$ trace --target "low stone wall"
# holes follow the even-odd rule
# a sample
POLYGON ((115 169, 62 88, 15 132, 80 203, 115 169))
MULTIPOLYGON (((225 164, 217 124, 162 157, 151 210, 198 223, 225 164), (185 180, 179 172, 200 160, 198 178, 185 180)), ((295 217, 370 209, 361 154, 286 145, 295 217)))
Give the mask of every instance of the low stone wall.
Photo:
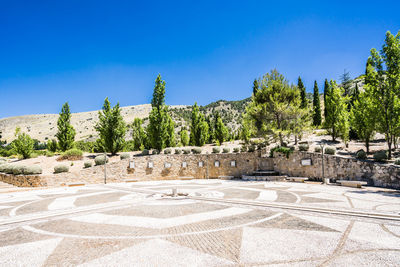
MULTIPOLYGON (((396 166, 377 163, 372 161, 349 158, 345 158, 338 156, 328 155, 324 155, 324 177, 336 180, 343 179, 367 181, 369 185, 400 189, 400 167, 396 166)), ((273 159, 262 159, 265 161, 273 161, 274 169, 279 172, 291 176, 299 176, 320 179, 322 178, 322 154, 317 153, 294 151, 287 159, 285 155, 278 153, 273 153, 275 154, 273 159), (311 159, 311 166, 304 166, 300 163, 304 159, 311 159)))
POLYGON ((45 186, 47 185, 40 175, 18 175, 6 174, 0 173, 0 181, 14 185, 20 187, 36 187, 45 186))

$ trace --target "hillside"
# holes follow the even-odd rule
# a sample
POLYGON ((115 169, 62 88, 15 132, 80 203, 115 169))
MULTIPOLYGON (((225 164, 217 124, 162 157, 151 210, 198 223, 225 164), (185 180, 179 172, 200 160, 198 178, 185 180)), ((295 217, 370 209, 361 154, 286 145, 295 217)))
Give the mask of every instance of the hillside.
MULTIPOLYGON (((57 124, 58 114, 41 114, 39 115, 27 115, 0 119, 0 131, 3 139, 9 142, 14 139, 15 128, 20 127, 23 132, 27 133, 33 138, 42 141, 53 139, 57 131, 57 124)), ((238 130, 241 116, 245 106, 250 98, 239 101, 230 101, 220 100, 199 108, 206 114, 209 115, 218 110, 226 124, 233 130, 238 130)), ((71 117, 71 122, 76 131, 76 140, 83 140, 95 138, 97 134, 94 127, 98 120, 98 110, 89 112, 73 113, 71 117)), ((126 123, 131 124, 136 117, 144 119, 147 124, 147 118, 151 110, 151 104, 121 107, 121 113, 126 123)), ((177 132, 183 126, 189 126, 190 122, 191 106, 179 105, 174 106, 170 106, 170 111, 177 127, 177 132)))

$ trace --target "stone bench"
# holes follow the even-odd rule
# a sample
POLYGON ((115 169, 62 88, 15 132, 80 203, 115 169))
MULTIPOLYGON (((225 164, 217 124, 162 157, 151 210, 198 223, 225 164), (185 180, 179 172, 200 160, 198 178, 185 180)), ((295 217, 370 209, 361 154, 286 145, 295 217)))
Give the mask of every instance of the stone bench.
POLYGON ((218 179, 225 180, 230 180, 234 179, 234 176, 218 176, 218 179))
POLYGON ((287 177, 286 179, 291 182, 299 182, 303 183, 307 180, 309 179, 306 177, 287 177))
POLYGON ((367 185, 367 182, 363 181, 359 181, 345 180, 337 180, 336 183, 338 183, 342 185, 343 186, 354 187, 358 188, 362 188, 363 185, 367 185))
POLYGON ((69 187, 82 186, 83 186, 86 184, 82 182, 75 182, 73 183, 66 183, 65 185, 69 187))
POLYGON ((136 179, 125 179, 124 182, 127 183, 134 182, 138 182, 138 180, 136 179))
POLYGON ((183 177, 178 177, 179 180, 192 180, 195 178, 192 176, 181 176, 183 177))

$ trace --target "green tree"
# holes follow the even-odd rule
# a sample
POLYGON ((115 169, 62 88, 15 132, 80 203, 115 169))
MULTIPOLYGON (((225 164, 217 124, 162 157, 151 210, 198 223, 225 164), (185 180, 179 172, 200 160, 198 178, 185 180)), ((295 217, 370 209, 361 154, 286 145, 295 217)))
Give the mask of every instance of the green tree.
POLYGON ((32 138, 27 134, 26 133, 22 133, 19 127, 17 127, 15 131, 15 135, 16 139, 12 142, 12 146, 16 153, 20 155, 25 159, 30 158, 33 152, 34 148, 34 142, 32 138))
POLYGON ((260 90, 255 94, 246 109, 246 119, 250 121, 254 126, 258 135, 265 137, 263 138, 271 137, 280 141, 282 146, 284 142, 284 137, 291 133, 292 128, 291 124, 295 117, 295 113, 301 102, 299 92, 296 86, 290 86, 287 80, 275 69, 263 76, 260 90))
POLYGON ((247 120, 245 114, 242 119, 241 127, 240 130, 239 137, 245 144, 249 144, 252 136, 253 131, 251 121, 247 120))
POLYGON ((149 115, 149 124, 147 128, 147 134, 150 146, 156 149, 161 150, 168 146, 175 146, 175 135, 174 130, 175 126, 173 121, 169 113, 168 106, 165 105, 165 81, 161 80, 161 75, 159 74, 156 79, 155 84, 152 101, 152 109, 149 115))
POLYGON ((99 134, 99 138, 97 144, 103 151, 108 152, 114 155, 119 151, 123 150, 125 145, 125 141, 126 125, 121 114, 119 103, 117 103, 112 109, 108 98, 106 98, 103 105, 102 111, 99 111, 98 116, 99 116, 99 120, 95 127, 96 130, 99 134))
POLYGON ((253 84, 253 95, 256 94, 256 93, 259 89, 259 84, 257 79, 254 79, 253 84))
POLYGON ((320 97, 317 81, 314 82, 313 102, 313 125, 316 126, 320 126, 322 122, 321 112, 320 101, 320 97))
POLYGON ((342 83, 341 85, 344 90, 344 94, 347 95, 345 96, 352 95, 351 88, 352 80, 348 71, 344 70, 344 72, 340 77, 340 79, 342 83))
POLYGON ((203 146, 209 138, 208 134, 209 134, 208 124, 205 120, 204 116, 201 112, 200 114, 199 108, 196 103, 195 103, 192 110, 191 120, 190 133, 190 144, 196 146, 203 146))
POLYGON ((388 31, 386 34, 385 42, 380 53, 375 49, 371 49, 371 55, 367 62, 365 85, 373 94, 373 98, 376 102, 376 111, 378 115, 378 127, 379 131, 385 134, 389 152, 388 154, 389 160, 392 156, 392 145, 399 133, 399 125, 400 109, 399 105, 400 89, 400 31, 395 36, 388 31))
POLYGON ((215 139, 221 144, 226 140, 228 139, 229 135, 228 129, 225 126, 219 113, 220 112, 216 112, 215 119, 216 120, 215 127, 215 139))
POLYGON ((325 120, 328 115, 328 112, 326 106, 326 96, 329 92, 329 88, 330 89, 329 83, 327 79, 325 79, 324 86, 324 94, 323 98, 324 102, 324 116, 325 120))
POLYGON ((375 102, 371 93, 367 87, 365 92, 360 93, 357 99, 354 101, 350 116, 350 123, 352 127, 356 132, 359 138, 365 142, 367 153, 369 153, 369 148, 370 140, 372 140, 376 128, 377 118, 376 107, 375 102))
POLYGON ((62 109, 57 122, 58 131, 56 135, 56 136, 58 140, 58 146, 61 151, 65 151, 71 149, 73 146, 76 132, 70 122, 71 116, 70 110, 68 102, 66 102, 62 107, 62 109))
POLYGON ((141 150, 141 148, 145 147, 146 143, 146 139, 147 137, 144 128, 142 127, 143 121, 143 120, 139 118, 135 118, 132 124, 132 141, 133 139, 134 148, 136 151, 141 150))
POLYGON ((180 136, 181 144, 184 146, 188 146, 189 142, 189 138, 188 131, 187 132, 186 127, 183 127, 180 132, 180 136))
POLYGON ((335 141, 337 137, 341 137, 343 141, 347 144, 349 132, 349 114, 347 106, 348 104, 348 97, 344 96, 344 89, 337 86, 336 82, 332 81, 331 80, 329 92, 326 96, 326 103, 325 103, 328 115, 325 119, 325 127, 332 136, 333 141, 335 141))
POLYGON ((297 144, 299 139, 301 139, 304 132, 305 131, 309 129, 311 125, 311 114, 309 109, 307 108, 302 108, 296 105, 293 110, 292 117, 290 123, 290 133, 294 135, 295 139, 295 144, 297 144))
POLYGON ((300 106, 301 108, 305 108, 309 105, 308 104, 306 96, 306 89, 302 81, 300 76, 299 75, 298 82, 298 88, 300 92, 301 103, 300 106))

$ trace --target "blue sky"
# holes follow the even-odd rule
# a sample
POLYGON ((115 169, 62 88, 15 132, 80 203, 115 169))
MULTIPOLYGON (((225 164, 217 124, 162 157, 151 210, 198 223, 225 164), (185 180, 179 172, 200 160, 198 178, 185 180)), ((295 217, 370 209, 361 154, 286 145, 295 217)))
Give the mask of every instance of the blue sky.
POLYGON ((400 2, 386 0, 384 5, 374 1, 114 1, 12 1, 0 0, 0 118, 27 114, 58 113, 63 103, 68 101, 73 112, 87 111, 101 108, 104 99, 107 95, 114 105, 118 100, 122 106, 150 103, 155 77, 160 72, 166 83, 166 104, 193 104, 196 100, 201 106, 220 99, 237 100, 250 96, 252 80, 276 67, 291 82, 296 83, 300 74, 309 92, 316 79, 322 92, 323 79, 338 79, 346 68, 353 78, 364 72, 365 63, 371 48, 381 48, 387 30, 396 33, 400 28, 400 2))

